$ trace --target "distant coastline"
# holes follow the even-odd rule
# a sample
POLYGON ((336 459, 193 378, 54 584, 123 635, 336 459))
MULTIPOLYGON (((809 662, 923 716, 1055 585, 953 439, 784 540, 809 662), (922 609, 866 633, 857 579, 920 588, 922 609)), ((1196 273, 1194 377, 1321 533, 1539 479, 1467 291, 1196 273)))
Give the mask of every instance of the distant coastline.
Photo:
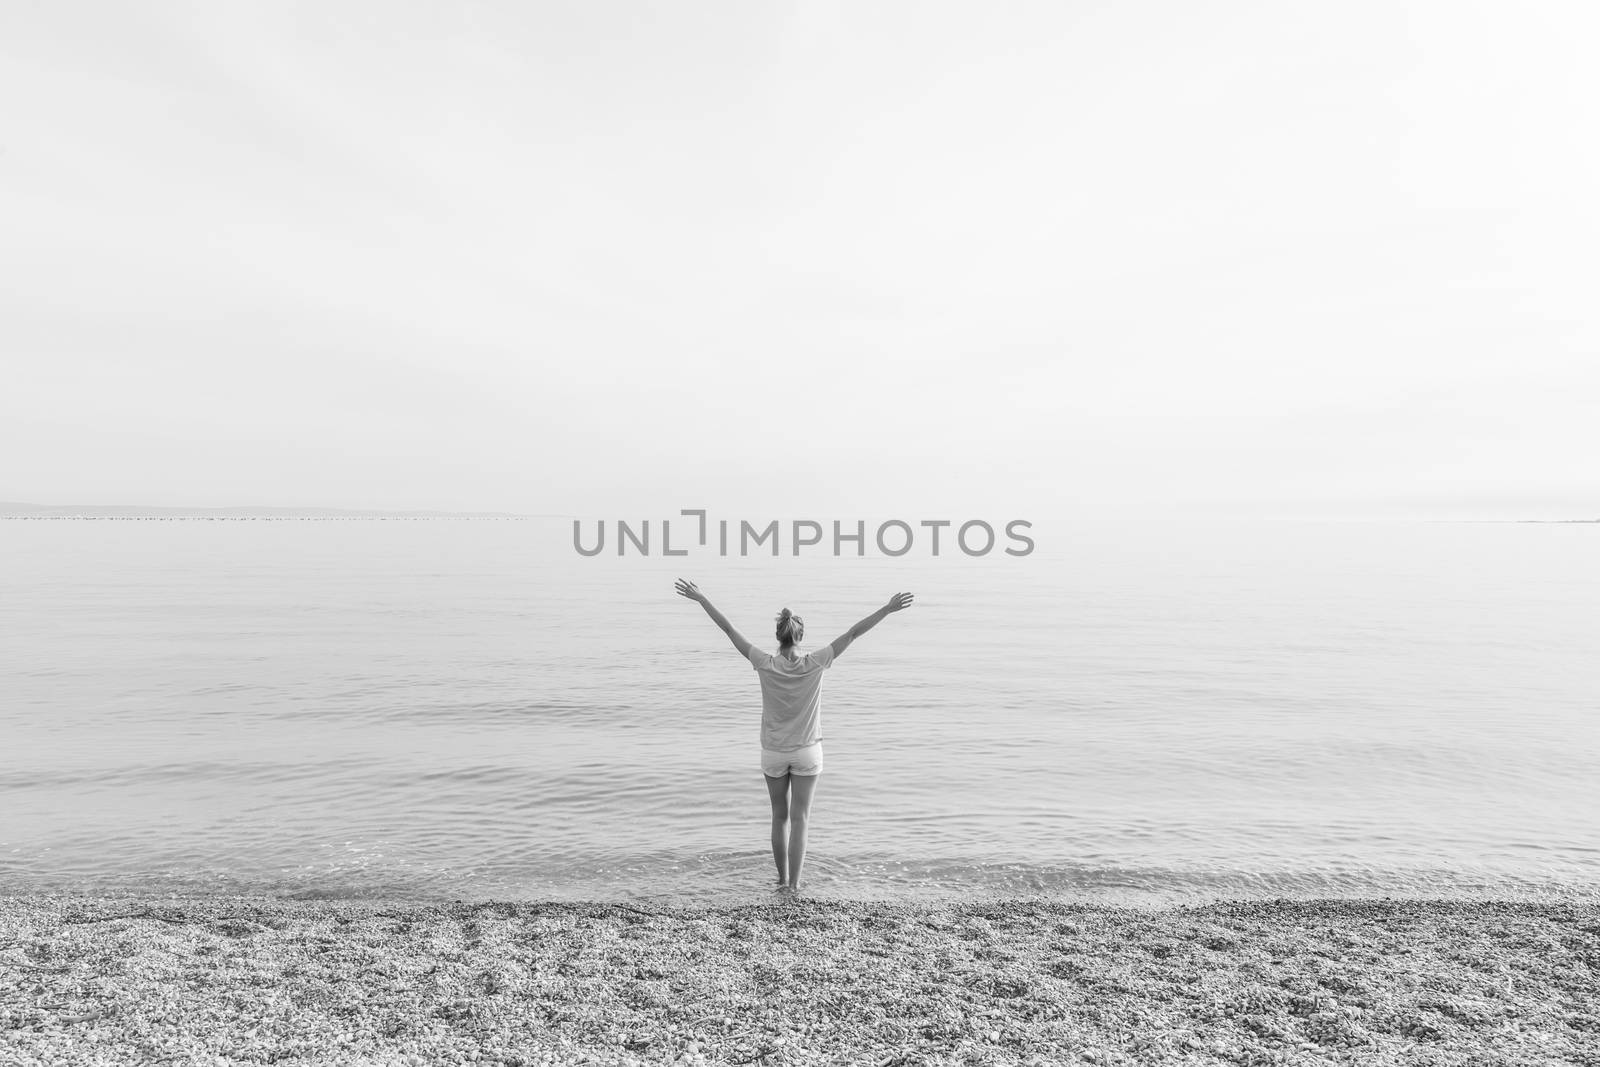
POLYGON ((29 503, 0 501, 0 519, 29 520, 355 520, 385 519, 390 520, 479 519, 516 520, 535 518, 554 518, 563 516, 501 512, 461 512, 434 510, 403 510, 267 507, 252 506, 209 508, 136 505, 38 505, 29 503))
MULTIPOLYGON (((418 510, 248 506, 218 507, 185 507, 142 505, 45 505, 13 501, 0 501, 0 520, 201 520, 224 521, 275 520, 333 521, 342 520, 484 520, 574 519, 570 513, 526 513, 495 511, 456 511, 429 509, 418 510)), ((1441 523, 1538 524, 1577 524, 1600 525, 1600 518, 1525 519, 1425 519, 1420 521, 1441 523)), ((1415 521, 1405 519, 1389 520, 1379 519, 1375 521, 1415 521)), ((1324 519, 1316 521, 1349 521, 1340 519, 1324 519)), ((1270 517, 1263 521, 1281 521, 1270 517)))

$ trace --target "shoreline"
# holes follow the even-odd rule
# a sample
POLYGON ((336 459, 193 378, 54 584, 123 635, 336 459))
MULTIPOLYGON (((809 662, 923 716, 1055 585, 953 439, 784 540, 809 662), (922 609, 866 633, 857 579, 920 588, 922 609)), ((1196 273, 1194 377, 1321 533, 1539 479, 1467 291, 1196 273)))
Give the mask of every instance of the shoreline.
POLYGON ((929 905, 805 898, 754 904, 659 907, 615 903, 429 902, 135 894, 0 895, 0 1062, 320 1063, 640 1064, 1217 1063, 1600 1063, 1600 903, 1385 900, 1237 901, 1151 908, 1018 900, 929 905))

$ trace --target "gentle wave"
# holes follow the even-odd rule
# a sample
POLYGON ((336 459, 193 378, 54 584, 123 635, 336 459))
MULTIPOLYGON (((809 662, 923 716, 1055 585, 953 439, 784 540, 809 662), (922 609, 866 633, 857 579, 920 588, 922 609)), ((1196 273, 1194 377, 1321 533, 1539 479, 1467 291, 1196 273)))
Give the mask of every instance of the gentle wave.
MULTIPOLYGON (((820 635, 841 632, 892 588, 916 588, 919 605, 860 640, 827 676, 824 717, 828 770, 818 789, 808 879, 819 892, 909 897, 983 893, 1192 900, 1212 895, 1447 895, 1587 893, 1600 883, 1600 797, 1590 755, 1600 744, 1591 638, 1600 628, 1600 556, 1587 529, 1285 526, 1205 530, 1133 526, 1060 532, 1070 550, 997 566, 960 561, 706 561, 697 578, 752 635, 786 602, 820 635)), ((533 524, 79 524, 0 525, 0 682, 0 893, 22 886, 239 886, 261 891, 689 899, 762 892, 768 873, 766 793, 756 763, 759 703, 754 675, 697 608, 670 594, 678 560, 572 561, 533 524)))

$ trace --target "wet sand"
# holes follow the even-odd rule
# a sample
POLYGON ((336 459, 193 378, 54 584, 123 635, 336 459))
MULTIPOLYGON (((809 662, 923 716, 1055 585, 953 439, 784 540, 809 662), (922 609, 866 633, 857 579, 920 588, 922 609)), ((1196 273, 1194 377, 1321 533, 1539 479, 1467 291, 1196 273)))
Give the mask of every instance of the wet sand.
POLYGON ((917 905, 805 900, 714 908, 667 908, 603 904, 296 901, 259 898, 61 895, 0 897, 0 1063, 364 1064, 723 1063, 736 1064, 1147 1063, 1600 1064, 1600 904, 1254 901, 1151 910, 1029 902, 917 905))

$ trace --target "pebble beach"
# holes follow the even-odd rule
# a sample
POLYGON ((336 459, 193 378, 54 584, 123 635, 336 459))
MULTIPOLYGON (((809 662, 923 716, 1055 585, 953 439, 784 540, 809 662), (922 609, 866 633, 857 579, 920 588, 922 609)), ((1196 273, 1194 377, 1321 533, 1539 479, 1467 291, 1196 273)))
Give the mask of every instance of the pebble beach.
POLYGON ((9 1064, 654 1064, 1266 1064, 1600 1064, 1600 904, 1380 901, 1242 902, 1152 910, 1027 901, 929 905, 804 899, 723 907, 672 908, 605 903, 397 902, 220 897, 51 895, 0 897, 0 1063, 9 1064))

